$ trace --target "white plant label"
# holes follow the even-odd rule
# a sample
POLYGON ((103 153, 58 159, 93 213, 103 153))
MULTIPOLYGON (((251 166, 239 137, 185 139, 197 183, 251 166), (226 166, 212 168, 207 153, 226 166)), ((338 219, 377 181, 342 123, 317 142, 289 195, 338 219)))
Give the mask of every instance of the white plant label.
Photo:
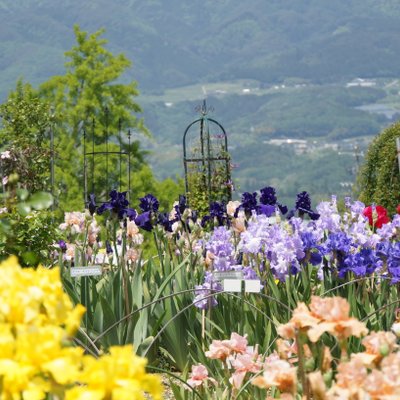
POLYGON ((241 292, 242 288, 242 280, 238 279, 224 279, 223 282, 223 290, 227 292, 241 292))
POLYGON ((245 280, 245 292, 250 293, 259 293, 261 290, 261 285, 259 280, 245 280))
POLYGON ((218 281, 227 280, 225 279, 232 280, 241 280, 243 279, 243 275, 242 271, 216 271, 214 272, 213 273, 213 278, 218 281))
POLYGON ((98 265, 93 265, 91 266, 71 267, 70 269, 70 273, 71 277, 95 276, 103 275, 102 274, 102 266, 98 265))

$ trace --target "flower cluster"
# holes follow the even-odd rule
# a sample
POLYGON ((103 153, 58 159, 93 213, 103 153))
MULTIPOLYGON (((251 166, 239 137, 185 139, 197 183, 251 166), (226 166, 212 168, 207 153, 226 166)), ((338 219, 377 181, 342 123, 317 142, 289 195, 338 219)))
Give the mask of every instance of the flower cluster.
POLYGON ((84 250, 84 260, 79 260, 84 264, 89 263, 98 263, 102 264, 107 261, 106 256, 106 252, 101 250, 101 244, 99 240, 101 229, 96 220, 96 217, 90 212, 66 212, 64 218, 64 222, 58 226, 64 236, 65 240, 61 240, 54 246, 62 255, 62 259, 72 264, 76 262, 75 257, 78 250, 84 250))
POLYGON ((246 382, 268 391, 268 395, 275 393, 276 398, 291 400, 298 398, 309 398, 325 400, 346 399, 394 399, 400 397, 400 381, 398 373, 400 369, 400 354, 396 336, 399 337, 399 321, 392 326, 394 333, 382 331, 370 333, 363 323, 349 316, 349 303, 343 298, 337 297, 327 298, 313 297, 309 306, 300 303, 294 311, 291 320, 278 328, 278 332, 284 339, 277 339, 277 348, 267 357, 258 354, 258 344, 254 349, 248 346, 247 337, 232 333, 230 340, 213 340, 205 356, 210 359, 219 360, 226 379, 216 380, 210 377, 206 366, 200 364, 193 368, 188 384, 192 386, 201 387, 209 394, 216 393, 220 390, 229 391, 233 397, 243 388, 246 382), (322 343, 321 336, 324 332, 334 336, 342 349, 339 359, 332 356, 330 349, 322 343), (364 348, 362 352, 347 354, 347 344, 352 336, 363 337, 361 343, 364 348))
MULTIPOLYGON (((247 373, 256 373, 260 371, 262 367, 261 357, 258 353, 257 349, 254 350, 251 346, 248 346, 247 335, 243 336, 232 332, 230 340, 213 340, 208 351, 205 352, 206 357, 210 359, 220 360, 226 368, 234 370, 228 382, 235 388, 239 389, 242 385, 247 373)), ((192 372, 188 384, 192 386, 200 386, 208 382, 217 385, 217 381, 209 376, 205 365, 199 364, 196 368, 192 368, 192 372)))
MULTIPOLYGON (((241 255, 246 255, 244 266, 252 268, 262 278, 261 270, 266 268, 272 272, 276 278, 283 281, 289 274, 295 274, 308 264, 317 267, 320 280, 325 272, 343 279, 350 274, 360 277, 376 273, 396 283, 400 280, 400 249, 398 242, 400 231, 400 215, 395 215, 391 221, 382 207, 376 206, 378 218, 371 225, 367 215, 371 207, 367 208, 360 201, 352 202, 346 198, 346 211, 339 213, 335 197, 329 202, 322 202, 316 208, 316 212, 312 211, 309 196, 305 193, 299 193, 296 205, 300 217, 293 216, 288 220, 283 220, 279 205, 275 207, 272 214, 268 212, 256 212, 256 193, 244 196, 241 203, 227 205, 227 215, 233 215, 230 221, 230 238, 225 239, 233 243, 240 234, 240 240, 230 258, 239 259, 241 255), (304 214, 308 214, 311 219, 303 219, 304 214), (232 209, 235 205, 235 210, 232 214, 232 209)), ((263 189, 262 201, 272 203, 276 201, 272 191, 263 189)))
POLYGON ((238 216, 240 209, 249 217, 254 212, 268 216, 268 217, 274 215, 276 210, 279 210, 282 215, 287 214, 288 208, 277 201, 276 190, 272 187, 266 187, 261 189, 260 190, 260 194, 259 205, 257 199, 257 192, 250 193, 246 192, 242 194, 241 201, 236 209, 234 213, 234 217, 238 216))
POLYGON ((48 270, 40 267, 36 270, 19 268, 16 258, 10 258, 0 265, 3 278, 0 283, 0 382, 0 397, 6 399, 26 398, 31 399, 44 399, 51 394, 68 399, 145 399, 144 393, 148 392, 155 399, 161 399, 161 385, 158 378, 145 372, 146 360, 134 355, 132 347, 112 348, 110 354, 97 359, 83 354, 83 349, 72 346, 71 338, 77 330, 85 308, 81 305, 73 306, 69 298, 63 290, 58 269, 48 270))
POLYGON ((238 263, 235 257, 235 249, 233 244, 230 230, 223 226, 219 226, 213 231, 210 240, 205 244, 206 254, 206 264, 209 264, 210 270, 205 272, 205 278, 203 284, 196 286, 196 296, 194 300, 195 306, 199 308, 204 309, 218 304, 216 298, 211 295, 222 290, 221 283, 214 276, 213 272, 224 272, 231 271, 242 272, 244 279, 257 279, 257 275, 253 269, 242 265, 238 263))
POLYGON ((359 337, 365 335, 368 331, 365 324, 349 316, 350 306, 346 299, 340 297, 322 298, 313 295, 309 308, 303 303, 298 304, 297 308, 293 311, 293 315, 291 319, 288 323, 278 327, 278 334, 285 339, 295 339, 297 330, 306 334, 311 342, 316 343, 324 332, 328 332, 335 336, 340 341, 347 339, 351 336, 359 337))
MULTIPOLYGON (((229 377, 228 381, 231 387, 233 392, 238 391, 246 380, 250 379, 253 384, 262 388, 269 388, 275 386, 282 392, 291 394, 295 392, 297 382, 296 367, 292 366, 288 361, 283 360, 275 353, 268 357, 264 357, 258 353, 258 346, 248 346, 247 335, 242 336, 236 333, 232 333, 230 339, 226 340, 213 340, 208 351, 204 352, 207 358, 221 361, 223 369, 229 371, 229 377)), ((207 368, 201 364, 196 367, 201 369, 202 375, 197 374, 197 370, 192 369, 192 373, 188 381, 189 385, 197 387, 212 382, 214 387, 218 386, 217 380, 209 377, 207 368)))

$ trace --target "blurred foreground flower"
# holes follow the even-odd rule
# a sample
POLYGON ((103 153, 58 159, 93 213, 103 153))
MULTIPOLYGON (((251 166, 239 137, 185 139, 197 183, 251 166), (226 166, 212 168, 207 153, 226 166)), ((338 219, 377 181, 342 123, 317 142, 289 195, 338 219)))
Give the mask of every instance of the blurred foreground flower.
POLYGON ((85 309, 82 305, 73 306, 71 301, 63 290, 58 269, 23 269, 19 266, 16 257, 11 257, 0 265, 2 276, 0 286, 0 398, 5 400, 22 398, 35 400, 51 398, 80 399, 145 399, 146 392, 152 395, 154 399, 161 399, 162 388, 158 377, 146 373, 145 368, 147 361, 135 355, 132 346, 112 347, 109 355, 104 355, 98 359, 85 355, 82 348, 72 346, 72 337, 78 329, 85 309))

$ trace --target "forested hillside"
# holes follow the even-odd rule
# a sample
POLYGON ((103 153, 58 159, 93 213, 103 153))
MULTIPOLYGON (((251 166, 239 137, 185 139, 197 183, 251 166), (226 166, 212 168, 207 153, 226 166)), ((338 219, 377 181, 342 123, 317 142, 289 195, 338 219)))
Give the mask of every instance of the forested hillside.
POLYGON ((36 0, 1 0, 0 5, 0 90, 4 93, 20 75, 35 83, 60 71, 63 62, 62 53, 72 45, 72 25, 77 23, 90 32, 104 26, 112 49, 125 53, 136 64, 132 74, 144 90, 180 86, 205 80, 254 79, 264 82, 275 82, 290 77, 299 77, 319 82, 347 79, 355 77, 397 76, 400 71, 400 43, 398 39, 400 16, 400 3, 394 0, 333 0, 329 1, 311 0, 216 0, 147 0, 120 0, 113 2, 102 0, 36 0))
POLYGON ((241 190, 254 190, 272 181, 288 198, 308 186, 321 198, 330 193, 349 194, 364 149, 374 135, 398 118, 400 110, 400 40, 400 2, 393 0, 246 0, 120 0, 113 2, 102 0, 0 0, 0 102, 4 100, 19 77, 36 86, 64 70, 64 52, 74 44, 73 29, 74 23, 90 33, 105 28, 103 37, 108 40, 108 48, 115 54, 124 53, 134 66, 122 77, 126 82, 136 80, 141 94, 137 99, 143 109, 145 121, 155 140, 143 144, 152 152, 151 160, 155 173, 161 177, 182 175, 182 135, 186 125, 196 118, 195 108, 205 96, 216 111, 212 114, 226 127, 234 160, 238 167, 234 175, 241 190), (305 140, 306 152, 294 146, 270 142, 276 139, 305 140))

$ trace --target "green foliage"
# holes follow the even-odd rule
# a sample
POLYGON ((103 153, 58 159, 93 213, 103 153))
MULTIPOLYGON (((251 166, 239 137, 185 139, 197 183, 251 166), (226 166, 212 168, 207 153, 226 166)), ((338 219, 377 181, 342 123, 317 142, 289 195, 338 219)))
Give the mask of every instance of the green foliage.
POLYGON ((206 215, 209 210, 209 204, 210 204, 205 174, 200 172, 189 172, 188 177, 187 176, 189 191, 187 194, 190 207, 194 210, 198 211, 200 216, 206 215))
POLYGON ((396 206, 400 203, 400 185, 399 162, 397 157, 396 138, 400 137, 400 122, 397 122, 388 128, 382 131, 374 140, 369 147, 363 167, 359 174, 358 181, 360 192, 360 200, 368 205, 374 203, 386 207, 391 214, 395 213, 396 206))
MULTIPOLYGON (((76 24, 74 28, 76 43, 65 55, 68 59, 65 65, 66 71, 64 75, 55 76, 41 86, 41 95, 54 107, 57 126, 56 141, 57 162, 56 175, 56 184, 60 195, 59 202, 60 207, 64 209, 76 208, 83 203, 83 157, 82 153, 83 135, 83 129, 92 135, 96 145, 106 142, 107 138, 112 142, 119 141, 118 131, 130 129, 148 135, 148 131, 141 120, 134 115, 142 110, 134 100, 137 95, 136 82, 125 84, 119 82, 120 77, 131 64, 129 60, 122 54, 114 55, 105 47, 107 40, 100 38, 105 30, 100 30, 92 34, 82 31, 76 24)), ((104 157, 96 157, 96 170, 105 172, 105 170, 115 171, 119 169, 115 158, 107 162, 104 157)), ((144 161, 137 141, 131 146, 131 157, 139 167, 144 161)), ((109 191, 111 183, 101 180, 96 183, 96 187, 100 187, 100 193, 109 191)), ((126 146, 124 142, 118 142, 122 147, 126 146)), ((113 176, 108 179, 115 182, 113 176)))
POLYGON ((98 277, 87 277, 77 278, 71 277, 70 267, 91 265, 94 261, 92 257, 87 256, 89 247, 93 257, 98 249, 96 243, 91 245, 86 242, 90 224, 94 221, 86 214, 83 230, 77 234, 69 234, 75 249, 73 260, 59 259, 62 266, 62 276, 65 288, 73 301, 85 305, 87 311, 83 321, 84 330, 80 332, 80 339, 90 351, 97 351, 118 344, 133 343, 138 353, 147 356, 154 365, 159 363, 156 357, 159 347, 168 358, 170 363, 182 370, 188 362, 186 345, 190 340, 190 333, 186 328, 191 324, 195 324, 196 311, 192 306, 193 294, 190 290, 179 295, 180 291, 193 287, 200 277, 193 269, 199 259, 198 255, 190 253, 183 257, 183 251, 175 252, 176 244, 165 236, 162 230, 154 232, 158 257, 153 254, 149 259, 140 258, 132 262, 128 262, 125 256, 133 244, 128 239, 126 229, 120 231, 121 247, 117 243, 116 231, 120 228, 120 221, 111 215, 106 224, 106 238, 110 241, 114 254, 102 259, 103 275, 98 277))
MULTIPOLYGON (((197 129, 188 129, 184 135, 185 157, 185 169, 188 201, 192 209, 197 211, 201 216, 207 214, 210 203, 215 201, 227 203, 231 198, 232 185, 231 180, 230 154, 225 143, 226 139, 224 130, 219 127, 213 120, 209 121, 207 117, 203 114, 200 120, 195 121, 199 126, 201 132, 197 133, 197 129)), ((205 101, 203 106, 206 106, 205 101)))
POLYGON ((0 116, 2 124, 0 131, 0 147, 3 151, 7 151, 7 156, 3 156, 1 160, 1 167, 4 177, 15 173, 18 177, 18 185, 30 191, 49 190, 50 186, 50 160, 51 154, 49 133, 52 123, 52 117, 49 111, 49 105, 39 98, 38 92, 32 88, 30 84, 24 84, 18 80, 15 91, 11 92, 7 101, 0 106, 0 116))
POLYGON ((2 208, 0 215, 0 260, 4 259, 11 255, 17 255, 22 266, 36 266, 39 264, 48 265, 53 251, 53 245, 56 241, 58 236, 56 232, 53 213, 48 209, 53 203, 53 197, 48 192, 38 192, 31 194, 25 189, 18 189, 15 191, 9 191, 4 196, 4 203, 6 207, 2 208))
POLYGON ((74 29, 76 44, 71 50, 64 53, 68 60, 65 64, 66 73, 61 76, 55 76, 41 86, 42 95, 49 99, 55 107, 58 123, 65 126, 72 139, 79 143, 81 142, 79 127, 82 122, 86 123, 90 126, 93 119, 95 120, 95 133, 97 139, 104 138, 106 127, 113 130, 109 134, 115 133, 118 127, 118 120, 122 121, 124 127, 134 128, 136 132, 148 133, 142 121, 133 114, 141 111, 140 107, 134 100, 138 93, 135 80, 125 85, 117 81, 131 65, 130 61, 122 54, 114 55, 105 47, 107 40, 100 38, 105 30, 100 30, 92 34, 83 31, 75 24, 74 29))

